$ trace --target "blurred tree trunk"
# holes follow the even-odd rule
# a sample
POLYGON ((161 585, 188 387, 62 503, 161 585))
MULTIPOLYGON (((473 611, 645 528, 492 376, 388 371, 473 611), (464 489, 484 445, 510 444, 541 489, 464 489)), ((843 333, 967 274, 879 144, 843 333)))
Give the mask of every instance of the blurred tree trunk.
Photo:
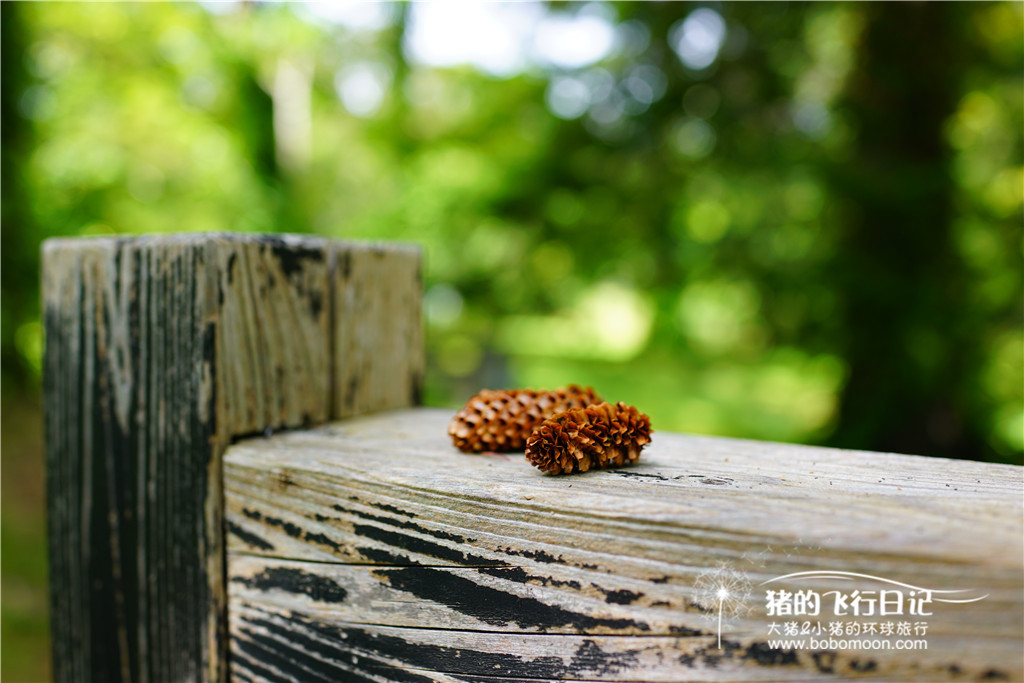
POLYGON ((20 324, 38 316, 38 243, 40 239, 30 209, 31 204, 22 175, 32 142, 32 125, 20 108, 29 78, 26 68, 26 48, 29 41, 28 28, 22 17, 25 8, 19 3, 0 3, 0 63, 3 69, 0 84, 0 139, 2 143, 2 161, 0 167, 0 205, 2 229, 0 248, 7 256, 4 261, 0 288, 3 308, 2 359, 4 382, 10 390, 25 389, 32 385, 35 375, 16 349, 15 336, 20 324))
POLYGON ((401 158, 406 160, 417 146, 409 128, 410 105, 406 93, 406 85, 411 71, 403 47, 409 20, 410 9, 408 3, 395 3, 394 8, 394 22, 382 32, 382 44, 391 60, 393 70, 391 89, 394 94, 386 113, 386 129, 392 137, 391 143, 401 158))
POLYGON ((950 235, 954 186, 950 170, 950 152, 944 141, 943 126, 956 107, 961 59, 950 50, 961 45, 967 13, 959 3, 869 3, 860 6, 867 17, 856 62, 841 106, 853 127, 852 155, 831 168, 832 185, 846 218, 832 273, 845 310, 839 311, 849 377, 841 398, 839 424, 831 445, 964 458, 985 458, 985 446, 975 429, 960 418, 969 414, 957 399, 974 371, 964 284, 966 274, 950 235))

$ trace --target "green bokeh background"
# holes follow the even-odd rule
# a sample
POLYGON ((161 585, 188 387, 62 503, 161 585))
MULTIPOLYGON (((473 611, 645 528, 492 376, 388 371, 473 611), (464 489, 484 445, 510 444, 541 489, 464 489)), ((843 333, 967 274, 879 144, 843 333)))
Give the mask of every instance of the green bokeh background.
POLYGON ((2 679, 43 680, 49 676, 40 378, 43 344, 38 301, 39 246, 45 237, 213 230, 314 233, 338 238, 414 241, 426 249, 427 404, 454 407, 481 387, 586 384, 647 411, 658 429, 1019 463, 1024 450, 1022 270, 1024 3, 693 4, 544 5, 541 11, 570 16, 590 12, 616 28, 616 44, 600 62, 573 69, 535 62, 500 78, 470 64, 440 68, 418 63, 404 50, 414 7, 389 5, 376 29, 321 20, 295 5, 2 3, 2 679), (704 6, 725 19, 726 38, 709 68, 689 69, 671 48, 685 19, 704 6), (338 84, 357 71, 377 75, 380 105, 353 115, 339 98, 338 84), (558 97, 588 93, 568 114, 558 97))

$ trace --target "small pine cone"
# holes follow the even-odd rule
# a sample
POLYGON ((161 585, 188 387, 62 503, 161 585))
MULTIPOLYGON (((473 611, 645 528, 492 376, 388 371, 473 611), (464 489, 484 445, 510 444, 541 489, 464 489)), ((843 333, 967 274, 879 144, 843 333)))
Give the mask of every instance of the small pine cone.
POLYGON ((544 421, 527 440, 526 456, 530 463, 542 470, 554 474, 564 474, 587 471, 592 468, 610 468, 634 462, 639 458, 641 449, 652 440, 649 417, 632 406, 619 402, 614 405, 607 403, 568 410, 544 421))
POLYGON ((546 391, 522 390, 484 390, 472 397, 450 422, 448 432, 457 448, 464 451, 508 451, 523 450, 527 439, 536 427, 546 419, 566 410, 583 407, 603 401, 590 387, 584 388, 571 384, 568 388, 546 391))

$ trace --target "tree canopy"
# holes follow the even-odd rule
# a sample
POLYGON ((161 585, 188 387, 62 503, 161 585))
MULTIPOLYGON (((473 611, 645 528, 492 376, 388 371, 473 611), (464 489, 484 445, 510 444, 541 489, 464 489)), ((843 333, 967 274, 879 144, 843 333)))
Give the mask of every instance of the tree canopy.
POLYGON ((1020 3, 718 4, 664 3, 496 5, 446 14, 438 5, 296 6, 277 4, 35 4, 4 4, 3 360, 5 390, 35 390, 42 346, 36 289, 39 241, 48 236, 204 230, 312 232, 341 238, 409 240, 425 246, 430 404, 455 405, 482 386, 588 384, 649 411, 656 428, 1014 462, 1023 449, 1021 293, 1022 128, 1020 3))

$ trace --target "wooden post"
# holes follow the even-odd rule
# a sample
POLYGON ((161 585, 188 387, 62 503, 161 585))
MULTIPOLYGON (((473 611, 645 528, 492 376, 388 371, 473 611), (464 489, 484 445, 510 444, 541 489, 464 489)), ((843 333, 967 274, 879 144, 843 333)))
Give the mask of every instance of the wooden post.
POLYGON ((337 416, 410 405, 415 399, 423 362, 419 314, 419 253, 409 248, 345 244, 310 237, 195 234, 136 238, 49 240, 43 247, 43 300, 46 331, 45 394, 53 656, 55 680, 120 680, 125 681, 224 680, 227 674, 222 471, 221 454, 235 436, 318 423, 337 416))

